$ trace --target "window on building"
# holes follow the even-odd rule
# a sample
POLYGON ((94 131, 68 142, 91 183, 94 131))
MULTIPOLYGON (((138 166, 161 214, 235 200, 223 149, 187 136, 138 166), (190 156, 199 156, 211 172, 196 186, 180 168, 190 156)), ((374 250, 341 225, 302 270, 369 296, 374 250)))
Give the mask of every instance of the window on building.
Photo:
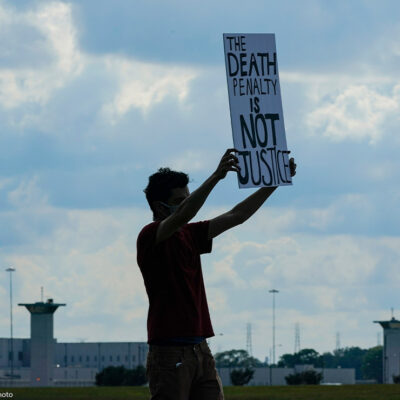
POLYGON ((128 361, 128 356, 126 354, 125 359, 125 361, 128 361))
POLYGON ((110 355, 110 361, 112 361, 112 355, 110 355))
POLYGON ((94 356, 94 361, 97 362, 97 356, 94 356))
POLYGON ((67 363, 67 357, 68 356, 64 355, 64 363, 67 363))
POLYGON ((86 358, 87 363, 89 360, 90 362, 90 357, 88 355, 86 358))
POLYGON ((132 361, 135 361, 135 355, 132 356, 132 361))
POLYGON ((74 362, 74 356, 71 356, 71 362, 74 362))
POLYGON ((18 353, 18 360, 21 361, 23 360, 23 353, 24 352, 20 351, 18 353))
POLYGON ((105 357, 103 355, 101 359, 103 361, 105 361, 105 357))
POLYGON ((79 362, 82 362, 82 356, 79 356, 79 362))
POLYGON ((120 356, 118 354, 117 356, 117 360, 119 363, 120 359, 120 356))

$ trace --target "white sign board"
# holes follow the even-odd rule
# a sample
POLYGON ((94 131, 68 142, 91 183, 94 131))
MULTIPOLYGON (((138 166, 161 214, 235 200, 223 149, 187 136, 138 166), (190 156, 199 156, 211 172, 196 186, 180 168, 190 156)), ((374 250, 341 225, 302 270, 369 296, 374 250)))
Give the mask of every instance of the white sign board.
POLYGON ((289 159, 286 141, 280 88, 276 49, 274 34, 224 34, 223 36, 232 130, 234 146, 238 151, 239 165, 241 169, 238 178, 240 188, 268 186, 292 185, 289 166, 289 159))

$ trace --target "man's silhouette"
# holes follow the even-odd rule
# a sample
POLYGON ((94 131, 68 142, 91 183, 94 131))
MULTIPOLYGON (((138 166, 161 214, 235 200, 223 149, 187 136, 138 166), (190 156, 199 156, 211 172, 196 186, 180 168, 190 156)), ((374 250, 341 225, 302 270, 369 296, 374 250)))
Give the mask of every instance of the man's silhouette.
MULTIPOLYGON (((215 366, 215 361, 205 339, 214 336, 209 313, 201 266, 200 254, 212 252, 212 239, 225 231, 244 222, 258 210, 277 187, 262 187, 227 212, 209 220, 193 223, 188 223, 194 218, 217 183, 226 176, 229 171, 239 172, 238 161, 234 149, 228 149, 223 156, 217 168, 205 182, 191 194, 188 189, 189 178, 185 173, 173 171, 168 168, 161 168, 154 174, 149 177, 149 183, 145 190, 147 200, 153 213, 153 221, 142 229, 137 240, 137 262, 142 274, 149 300, 149 307, 147 323, 149 350, 146 368, 152 399, 195 400, 223 399, 223 388, 215 366)), ((296 164, 290 159, 291 176, 295 174, 296 164)))

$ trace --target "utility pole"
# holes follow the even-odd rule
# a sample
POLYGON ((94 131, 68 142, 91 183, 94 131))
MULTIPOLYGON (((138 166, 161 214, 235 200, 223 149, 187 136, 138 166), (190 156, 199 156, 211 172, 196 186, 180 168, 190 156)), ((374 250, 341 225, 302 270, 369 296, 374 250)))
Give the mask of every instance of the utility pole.
POLYGON ((300 351, 300 326, 298 322, 296 322, 295 327, 295 338, 294 353, 296 353, 300 351))
POLYGON ((275 289, 271 289, 273 290, 269 290, 269 293, 272 293, 273 301, 273 341, 272 354, 273 362, 272 362, 275 366, 275 360, 276 362, 275 355, 275 348, 276 350, 275 341, 275 294, 278 293, 279 293, 279 291, 275 289))
POLYGON ((249 356, 252 357, 252 327, 251 323, 247 323, 247 338, 246 345, 247 351, 249 356))
POLYGON ((15 270, 15 268, 11 267, 10 267, 5 270, 10 273, 10 345, 11 349, 9 359, 11 358, 11 379, 15 378, 14 377, 14 368, 13 364, 14 362, 13 341, 13 329, 12 308, 12 274, 15 270))
POLYGON ((340 333, 338 330, 336 333, 336 351, 339 351, 341 348, 340 333))

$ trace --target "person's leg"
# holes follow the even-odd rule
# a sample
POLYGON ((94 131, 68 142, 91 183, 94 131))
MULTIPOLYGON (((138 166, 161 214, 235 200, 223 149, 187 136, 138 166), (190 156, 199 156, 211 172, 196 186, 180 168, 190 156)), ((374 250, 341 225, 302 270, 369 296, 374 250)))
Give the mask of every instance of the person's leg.
POLYGON ((196 378, 193 383, 191 388, 189 400, 224 400, 224 396, 222 383, 217 371, 215 361, 207 343, 205 340, 199 345, 199 349, 196 353, 198 356, 198 364, 199 368, 196 375, 196 378))
POLYGON ((187 346, 176 346, 172 347, 156 346, 151 345, 147 359, 146 368, 146 372, 149 382, 149 388, 151 395, 151 400, 188 400, 192 382, 196 372, 198 360, 194 352, 188 350, 187 346))

